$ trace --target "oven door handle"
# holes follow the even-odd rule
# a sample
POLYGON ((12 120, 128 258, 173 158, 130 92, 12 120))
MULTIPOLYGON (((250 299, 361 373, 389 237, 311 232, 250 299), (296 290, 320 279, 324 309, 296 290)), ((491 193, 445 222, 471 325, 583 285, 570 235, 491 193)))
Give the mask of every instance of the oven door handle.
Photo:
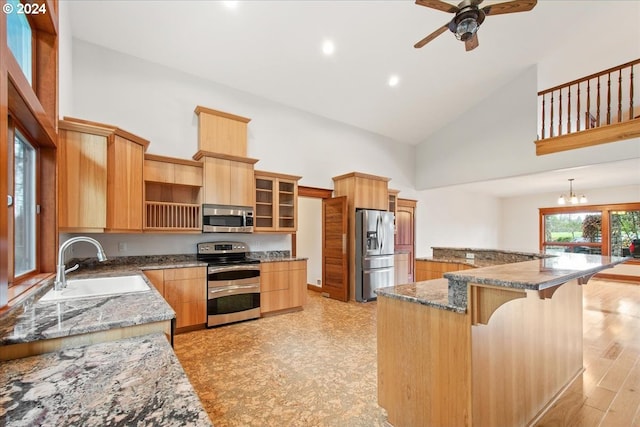
POLYGON ((213 294, 223 292, 239 290, 244 289, 255 289, 256 292, 259 292, 259 285, 236 285, 228 286, 217 288, 209 288, 208 290, 209 294, 213 294))

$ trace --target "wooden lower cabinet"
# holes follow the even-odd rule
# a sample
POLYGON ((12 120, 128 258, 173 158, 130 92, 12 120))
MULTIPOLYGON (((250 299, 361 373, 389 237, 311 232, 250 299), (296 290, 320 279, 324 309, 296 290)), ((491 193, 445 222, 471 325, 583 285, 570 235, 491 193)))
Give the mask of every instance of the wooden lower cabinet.
POLYGON ((267 262, 261 264, 261 314, 267 314, 285 310, 300 309, 306 302, 307 272, 307 264, 306 260, 298 260, 294 261, 287 261, 267 262))
POLYGON ((455 271, 470 269, 475 267, 462 263, 454 262, 445 262, 426 260, 416 260, 415 265, 415 282, 443 278, 444 273, 455 271))
POLYGON ((181 268, 158 270, 149 270, 144 272, 147 277, 163 296, 176 313, 176 329, 200 326, 206 324, 206 305, 207 301, 206 286, 206 267, 190 267, 188 268, 181 268))

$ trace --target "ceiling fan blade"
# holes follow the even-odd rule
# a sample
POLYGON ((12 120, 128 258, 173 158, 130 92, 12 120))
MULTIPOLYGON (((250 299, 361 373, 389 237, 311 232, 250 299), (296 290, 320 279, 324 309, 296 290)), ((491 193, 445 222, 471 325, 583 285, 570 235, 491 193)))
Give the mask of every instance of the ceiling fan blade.
POLYGON ((445 32, 448 28, 449 22, 418 42, 414 45, 414 48, 420 48, 422 47, 440 35, 445 32))
POLYGON ((427 7, 450 13, 457 13, 460 9, 456 6, 452 5, 440 0, 416 0, 416 4, 427 7))
POLYGON ((482 9, 486 15, 494 15, 512 13, 520 12, 524 12, 532 10, 537 4, 537 0, 517 0, 508 2, 495 4, 487 6, 482 9))
POLYGON ((477 32, 473 34, 473 36, 465 41, 465 49, 466 51, 470 51, 474 49, 479 46, 478 35, 477 37, 477 32))

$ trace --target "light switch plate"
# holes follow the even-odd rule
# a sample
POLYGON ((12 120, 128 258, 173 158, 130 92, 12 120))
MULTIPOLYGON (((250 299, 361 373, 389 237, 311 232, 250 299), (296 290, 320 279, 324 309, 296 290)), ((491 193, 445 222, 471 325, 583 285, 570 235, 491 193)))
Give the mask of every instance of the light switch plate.
POLYGON ((473 253, 466 253, 466 259, 472 260, 475 259, 475 254, 473 253))

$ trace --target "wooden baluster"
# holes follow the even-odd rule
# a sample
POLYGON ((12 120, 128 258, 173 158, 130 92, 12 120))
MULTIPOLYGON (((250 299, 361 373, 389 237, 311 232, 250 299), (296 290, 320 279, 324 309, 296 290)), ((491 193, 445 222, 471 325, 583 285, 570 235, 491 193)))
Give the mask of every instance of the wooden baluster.
POLYGON ((597 91, 597 120, 596 127, 599 127, 601 122, 601 96, 600 91, 601 87, 600 82, 600 76, 598 76, 597 91))
POLYGON ((619 70, 618 89, 618 122, 619 124, 622 120, 622 69, 619 70))
POLYGON ((558 108, 559 112, 558 125, 558 136, 561 136, 562 134, 562 89, 559 89, 559 104, 558 108))
POLYGON ((542 97, 542 116, 541 135, 541 139, 545 139, 545 94, 543 94, 542 97))
POLYGON ((634 117, 634 79, 633 64, 630 68, 630 93, 629 114, 629 120, 632 120, 634 117))
POLYGON ((571 85, 570 85, 568 89, 568 96, 567 115, 567 134, 571 133, 571 85))
POLYGON ((607 90, 607 125, 611 124, 611 75, 612 74, 608 73, 607 90))
POLYGON ((587 80, 587 107, 586 118, 585 129, 590 129, 591 127, 591 123, 590 102, 590 80, 587 80))
POLYGON ((554 130, 553 132, 554 126, 554 93, 552 90, 551 95, 551 99, 550 118, 550 137, 554 137, 554 130))
POLYGON ((576 131, 580 131, 580 115, 581 111, 580 104, 580 83, 578 83, 577 92, 577 120, 576 131))

